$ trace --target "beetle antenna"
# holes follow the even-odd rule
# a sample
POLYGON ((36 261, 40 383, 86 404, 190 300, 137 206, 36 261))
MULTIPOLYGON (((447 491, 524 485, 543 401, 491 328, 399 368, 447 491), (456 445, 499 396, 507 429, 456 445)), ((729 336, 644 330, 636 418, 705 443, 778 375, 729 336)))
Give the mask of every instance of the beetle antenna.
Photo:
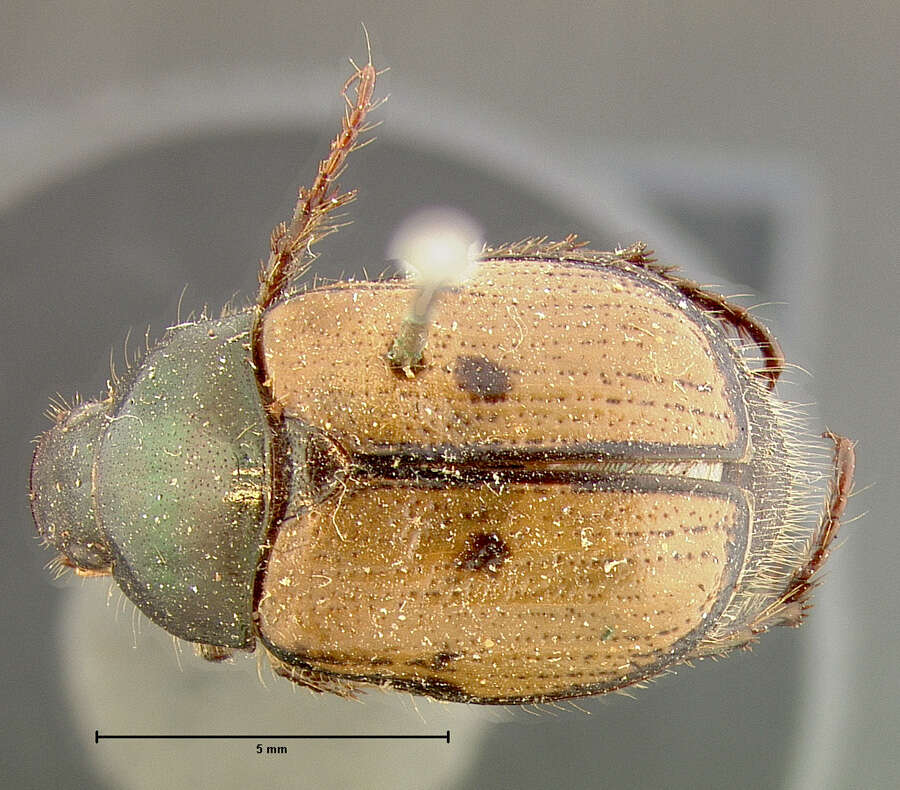
POLYGON ((348 103, 342 122, 342 129, 332 141, 329 156, 320 162, 316 178, 310 187, 301 187, 293 215, 289 223, 280 223, 272 232, 270 257, 263 271, 257 303, 257 312, 262 313, 283 296, 290 281, 302 272, 305 259, 304 253, 313 245, 334 230, 334 226, 324 221, 327 215, 352 201, 356 196, 356 190, 338 194, 336 180, 342 171, 348 156, 357 145, 359 136, 367 130, 365 120, 373 105, 372 98, 377 74, 370 57, 368 62, 356 70, 343 86, 342 95, 348 103), (350 98, 350 90, 355 89, 355 99, 350 98))
POLYGON ((370 50, 368 60, 362 67, 354 67, 355 71, 345 83, 341 92, 347 104, 340 131, 331 142, 329 157, 320 162, 316 177, 311 186, 300 188, 297 202, 290 223, 281 223, 272 231, 268 261, 262 268, 251 336, 253 362, 258 372, 262 370, 262 323, 265 312, 284 296, 291 282, 304 271, 314 257, 311 247, 340 226, 326 220, 330 214, 351 202, 356 196, 356 190, 340 193, 336 183, 349 155, 358 144, 359 136, 370 129, 366 124, 367 114, 381 102, 373 103, 373 93, 378 73, 373 65, 370 50), (356 94, 351 98, 351 90, 356 94))

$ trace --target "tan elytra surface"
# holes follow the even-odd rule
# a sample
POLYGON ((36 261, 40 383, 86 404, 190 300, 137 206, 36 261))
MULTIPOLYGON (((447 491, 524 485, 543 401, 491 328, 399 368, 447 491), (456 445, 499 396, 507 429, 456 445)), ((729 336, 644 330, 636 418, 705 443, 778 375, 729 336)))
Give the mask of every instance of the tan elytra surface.
POLYGON ((690 650, 727 601, 742 554, 747 514, 741 499, 721 494, 591 490, 564 484, 506 484, 502 491, 484 485, 431 489, 406 483, 357 489, 339 501, 332 499, 283 524, 273 547, 259 607, 261 634, 287 661, 292 656, 327 672, 397 685, 452 699, 511 702, 600 692, 655 673, 690 650), (483 554, 472 553, 479 537, 492 536, 483 554))
POLYGON ((558 448, 577 443, 640 441, 687 447, 730 446, 729 457, 743 457, 746 415, 739 400, 729 399, 723 367, 733 363, 706 337, 713 326, 672 289, 649 276, 613 267, 550 261, 485 261, 473 282, 443 296, 437 307, 425 354, 425 368, 411 380, 390 372, 384 359, 412 299, 413 288, 402 282, 341 283, 304 293, 272 309, 264 321, 265 357, 273 394, 287 416, 299 418, 326 431, 350 452, 382 452, 398 445, 461 447, 499 444, 504 450, 558 448))

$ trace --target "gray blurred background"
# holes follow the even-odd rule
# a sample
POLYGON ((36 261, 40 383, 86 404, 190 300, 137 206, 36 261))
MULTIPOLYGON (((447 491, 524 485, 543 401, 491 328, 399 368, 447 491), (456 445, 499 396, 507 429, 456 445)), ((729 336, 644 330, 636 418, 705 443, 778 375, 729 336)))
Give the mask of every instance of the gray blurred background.
POLYGON ((0 21, 0 238, 4 332, 2 460, 3 696, 1 771, 4 786, 125 788, 207 786, 453 788, 889 788, 897 786, 900 719, 898 548, 898 278, 900 167, 900 18, 894 2, 768 3, 460 3, 242 2, 41 3, 5 0, 0 21), (391 93, 375 143, 355 156, 342 184, 362 190, 350 226, 321 247, 320 274, 382 272, 390 232, 417 207, 438 202, 462 208, 479 218, 493 241, 577 232, 601 248, 641 239, 698 278, 742 293, 777 330, 791 358, 814 375, 794 374, 784 397, 816 404, 811 421, 858 439, 858 488, 847 529, 804 629, 768 634, 753 651, 665 677, 644 690, 556 708, 481 710, 373 692, 360 705, 295 692, 250 658, 232 667, 207 667, 134 613, 106 581, 49 580, 25 501, 31 438, 48 425, 42 414, 52 393, 98 395, 131 327, 132 349, 173 321, 184 285, 183 313, 251 293, 272 225, 290 213, 297 184, 308 181, 336 126, 347 55, 364 60, 363 20, 370 31, 376 64, 389 66, 377 93, 391 93), (94 742, 94 733, 440 733, 450 728, 453 741, 288 742, 288 755, 256 756, 254 742, 94 742))

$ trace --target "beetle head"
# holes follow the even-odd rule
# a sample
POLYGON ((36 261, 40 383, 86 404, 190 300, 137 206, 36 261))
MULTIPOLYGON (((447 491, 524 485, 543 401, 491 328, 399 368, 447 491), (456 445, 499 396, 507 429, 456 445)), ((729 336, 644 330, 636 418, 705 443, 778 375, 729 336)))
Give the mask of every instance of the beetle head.
POLYGON ((100 440, 108 425, 108 411, 112 401, 83 403, 68 412, 60 414, 55 425, 41 436, 33 457, 30 481, 30 497, 33 516, 39 534, 45 543, 50 545, 60 553, 59 562, 82 575, 106 575, 112 572, 112 554, 109 542, 96 517, 93 478, 94 461, 100 440))

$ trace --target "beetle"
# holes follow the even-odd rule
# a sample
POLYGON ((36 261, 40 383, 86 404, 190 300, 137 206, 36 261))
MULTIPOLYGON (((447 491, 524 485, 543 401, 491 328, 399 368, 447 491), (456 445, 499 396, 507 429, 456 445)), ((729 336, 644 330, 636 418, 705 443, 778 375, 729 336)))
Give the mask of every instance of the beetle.
POLYGON ((356 197, 335 182, 368 125, 377 73, 370 59, 343 86, 348 112, 312 185, 301 189, 292 219, 275 228, 254 307, 175 326, 99 400, 56 409, 54 425, 36 441, 29 496, 38 535, 58 553, 57 564, 82 576, 111 576, 145 616, 214 662, 262 644, 276 672, 308 688, 350 696, 367 683, 452 701, 489 704, 529 703, 606 693, 653 677, 676 664, 745 647, 773 625, 799 625, 836 533, 853 484, 854 443, 828 431, 832 457, 817 455, 797 409, 773 392, 786 361, 772 333, 746 310, 657 262, 643 243, 610 252, 593 252, 572 236, 555 243, 539 237, 480 250, 470 279, 426 284, 400 279, 332 283, 296 293, 291 286, 314 259, 312 246, 337 229, 336 213, 356 197), (810 495, 816 479, 829 480, 826 502, 818 516, 810 495))

